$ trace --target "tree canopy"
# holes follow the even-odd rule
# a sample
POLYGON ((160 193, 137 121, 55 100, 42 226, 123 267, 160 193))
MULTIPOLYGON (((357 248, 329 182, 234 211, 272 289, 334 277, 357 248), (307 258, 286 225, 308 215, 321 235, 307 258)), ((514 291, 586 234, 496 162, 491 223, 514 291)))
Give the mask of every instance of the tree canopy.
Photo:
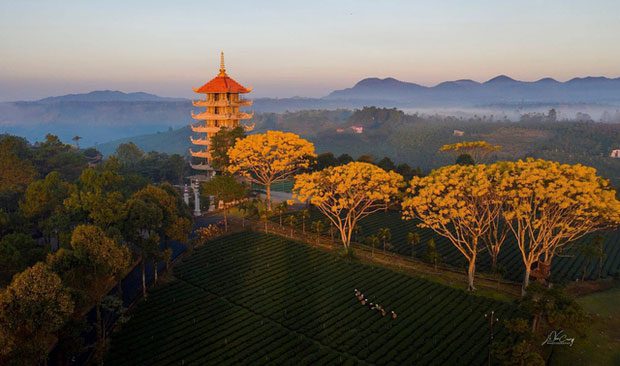
POLYGON ((348 251, 355 226, 359 220, 377 211, 386 209, 392 200, 398 193, 403 183, 402 176, 394 172, 387 172, 374 165, 361 162, 353 162, 342 166, 330 167, 318 172, 300 174, 296 178, 293 190, 295 197, 301 201, 308 201, 319 209, 334 225, 339 230, 341 239, 346 251, 348 251))
POLYGON ((301 170, 309 167, 311 159, 316 156, 313 144, 293 133, 274 131, 268 131, 263 134, 255 134, 238 141, 228 152, 231 164, 228 168, 229 173, 239 173, 251 182, 264 185, 266 189, 267 208, 271 211, 271 184, 278 182, 285 181, 301 170))
POLYGON ((458 249, 468 262, 468 290, 474 290, 474 278, 478 247, 483 236, 490 230, 491 224, 500 214, 501 206, 493 194, 493 183, 488 176, 485 165, 452 165, 435 170, 425 177, 414 177, 410 183, 409 194, 402 202, 403 216, 408 219, 420 219, 420 227, 430 228, 438 234, 446 238, 458 249))

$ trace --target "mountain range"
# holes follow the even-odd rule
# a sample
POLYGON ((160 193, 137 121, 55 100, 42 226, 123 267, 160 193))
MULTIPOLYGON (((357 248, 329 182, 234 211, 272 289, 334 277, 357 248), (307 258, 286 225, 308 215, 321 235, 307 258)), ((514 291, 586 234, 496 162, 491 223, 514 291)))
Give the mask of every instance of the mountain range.
POLYGON ((551 78, 543 78, 537 81, 531 82, 516 80, 505 75, 500 75, 482 83, 467 79, 443 82, 431 87, 424 86, 414 83, 401 81, 393 78, 367 78, 360 81, 352 87, 334 91, 324 98, 330 100, 376 100, 397 102, 402 105, 411 106, 471 106, 490 105, 498 103, 613 103, 620 102, 620 78, 594 77, 574 78, 565 82, 561 82, 551 78))
MULTIPOLYGON (((571 108, 583 111, 591 106, 598 108, 600 113, 607 111, 613 114, 620 107, 620 78, 593 77, 577 78, 562 82, 549 78, 545 78, 532 82, 520 81, 501 75, 482 83, 471 80, 446 81, 433 86, 425 86, 392 78, 365 78, 350 88, 336 90, 321 98, 257 98, 250 109, 256 113, 294 111, 316 109, 356 109, 364 106, 395 107, 411 111, 421 110, 425 114, 424 108, 473 110, 482 106, 489 114, 504 115, 510 112, 517 117, 530 109, 571 108)), ((76 135, 83 137, 82 144, 86 146, 115 139, 173 129, 189 124, 192 107, 189 99, 163 97, 143 92, 125 93, 120 91, 104 90, 81 94, 72 94, 45 98, 37 101, 0 102, 0 133, 11 133, 24 136, 31 140, 41 140, 46 133, 54 133, 67 142, 76 135)))

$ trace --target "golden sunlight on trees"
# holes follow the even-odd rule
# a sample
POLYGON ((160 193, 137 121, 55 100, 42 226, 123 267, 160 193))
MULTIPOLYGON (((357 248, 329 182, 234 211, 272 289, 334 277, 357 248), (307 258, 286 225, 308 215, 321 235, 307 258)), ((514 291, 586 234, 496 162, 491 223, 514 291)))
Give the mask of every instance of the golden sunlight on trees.
POLYGON ((48 349, 54 340, 55 334, 64 324, 74 310, 74 303, 67 288, 63 284, 60 277, 53 272, 44 264, 40 262, 16 275, 9 286, 0 293, 0 363, 2 363, 2 356, 12 359, 26 361, 26 364, 40 364, 46 359, 48 349))
POLYGON ((474 281, 476 260, 478 253, 478 247, 484 236, 491 228, 491 224, 500 214, 500 206, 492 193, 493 188, 484 165, 452 165, 435 170, 429 176, 422 178, 414 177, 408 190, 411 195, 403 200, 402 205, 404 218, 409 219, 415 218, 421 220, 420 227, 429 228, 447 239, 461 252, 468 262, 468 287, 470 291, 475 290, 474 281))
POLYGON ((267 209, 271 211, 271 184, 278 182, 285 181, 302 169, 309 167, 310 159, 316 157, 313 144, 295 134, 277 131, 267 131, 266 133, 251 135, 238 141, 228 152, 230 164, 227 170, 231 173, 239 173, 251 182, 264 185, 266 189, 267 209))
MULTIPOLYGON (((595 169, 581 165, 571 165, 548 161, 529 159, 525 161, 495 163, 490 167, 500 179, 498 189, 498 193, 504 204, 503 215, 507 225, 516 239, 525 267, 523 291, 528 287, 530 275, 535 264, 542 264, 544 268, 550 268, 552 259, 565 246, 591 232, 620 224, 620 203, 616 198, 616 193, 603 178, 597 176, 595 169)), ((545 280, 548 274, 543 274, 545 280)))
POLYGON ((451 144, 443 145, 440 149, 441 152, 449 152, 454 154, 458 156, 465 154, 469 155, 473 159, 475 163, 481 163, 489 155, 494 152, 501 150, 501 145, 493 145, 485 141, 470 141, 468 142, 462 142, 451 144))
POLYGON ((334 225, 339 231, 345 250, 349 251, 351 236, 358 221, 370 214, 387 208, 392 198, 398 194, 399 189, 403 184, 403 177, 393 172, 387 172, 375 165, 359 162, 353 162, 342 166, 330 167, 318 172, 296 175, 295 185, 293 189, 294 195, 301 201, 308 200, 320 210, 334 225))

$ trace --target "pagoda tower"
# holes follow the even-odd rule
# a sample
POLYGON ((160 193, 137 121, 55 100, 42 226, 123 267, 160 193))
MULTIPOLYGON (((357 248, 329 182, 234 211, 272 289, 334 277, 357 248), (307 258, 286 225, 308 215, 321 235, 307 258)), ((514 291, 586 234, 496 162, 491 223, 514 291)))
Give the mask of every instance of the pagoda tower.
MULTIPOLYGON (((238 108, 252 105, 252 101, 241 97, 241 94, 251 93, 251 88, 246 88, 227 75, 224 62, 224 53, 221 51, 221 60, 219 74, 201 87, 193 89, 196 94, 205 94, 205 97, 192 102, 194 107, 206 108, 196 115, 192 110, 192 118, 198 122, 189 125, 196 136, 190 136, 191 143, 197 146, 195 150, 190 148, 189 152, 193 158, 192 168, 201 171, 204 179, 208 179, 216 173, 210 164, 211 156, 209 150, 210 140, 222 127, 233 129, 240 126, 241 121, 252 118, 253 114, 240 112, 238 108)), ((254 125, 241 125, 247 131, 253 130, 254 125)))

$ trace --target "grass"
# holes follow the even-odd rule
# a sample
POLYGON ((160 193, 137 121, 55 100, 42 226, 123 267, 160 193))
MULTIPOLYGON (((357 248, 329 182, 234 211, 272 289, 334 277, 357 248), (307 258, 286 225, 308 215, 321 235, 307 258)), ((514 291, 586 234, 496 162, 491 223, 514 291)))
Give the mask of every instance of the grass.
POLYGON ((620 365, 620 306, 620 287, 616 287, 609 290, 592 294, 582 297, 577 300, 592 317, 589 327, 585 332, 585 336, 576 336, 574 347, 557 346, 554 353, 552 365, 589 365, 593 366, 620 365))

